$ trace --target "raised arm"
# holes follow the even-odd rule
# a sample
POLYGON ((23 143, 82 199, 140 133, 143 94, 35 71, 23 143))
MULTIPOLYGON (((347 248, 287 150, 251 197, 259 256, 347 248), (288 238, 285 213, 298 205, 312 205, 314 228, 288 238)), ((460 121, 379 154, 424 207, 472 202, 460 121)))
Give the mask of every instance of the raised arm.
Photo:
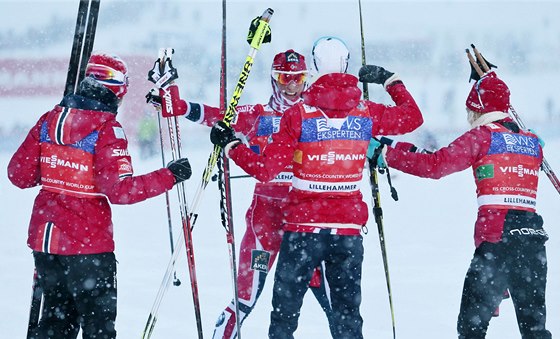
POLYGON ((459 137, 450 144, 431 154, 425 153, 416 153, 410 152, 410 144, 404 143, 397 143, 396 148, 390 147, 388 148, 385 159, 390 167, 397 169, 406 173, 425 178, 438 179, 453 173, 461 171, 473 165, 481 156, 487 152, 489 145, 488 141, 482 141, 490 138, 484 135, 490 132, 479 129, 473 129, 459 137))
POLYGON ((396 106, 385 105, 367 101, 367 104, 374 122, 372 133, 375 135, 396 135, 408 133, 422 125, 423 121, 422 115, 412 95, 410 94, 397 74, 388 71, 382 67, 374 65, 364 65, 359 72, 359 81, 366 83, 373 83, 382 85, 388 92, 396 106))

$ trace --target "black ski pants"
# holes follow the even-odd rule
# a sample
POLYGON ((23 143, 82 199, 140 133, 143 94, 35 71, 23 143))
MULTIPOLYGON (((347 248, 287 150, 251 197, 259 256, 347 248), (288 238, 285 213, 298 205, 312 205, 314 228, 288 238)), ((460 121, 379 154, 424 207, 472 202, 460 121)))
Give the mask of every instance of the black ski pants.
POLYGON ((309 286, 310 289, 325 313, 326 314, 329 325, 330 332, 333 337, 336 333, 335 327, 332 320, 332 309, 330 297, 329 293, 330 287, 324 273, 325 272, 325 268, 321 266, 320 269, 321 281, 319 286, 309 286))
POLYGON ((81 327, 83 339, 109 339, 116 338, 115 324, 117 303, 116 280, 116 261, 114 253, 107 253, 87 255, 55 255, 38 252, 34 252, 35 265, 37 270, 39 286, 43 289, 43 309, 39 324, 33 339, 56 339, 60 338, 71 339, 76 338, 81 327))
POLYGON ((274 280, 271 319, 269 331, 269 338, 280 339, 291 339, 298 325, 298 320, 304 296, 315 268, 323 261, 325 266, 324 274, 329 284, 332 310, 331 319, 331 330, 335 339, 363 339, 362 330, 363 321, 359 311, 361 300, 361 279, 363 255, 362 236, 343 236, 339 235, 291 232, 286 232, 283 237, 274 280))
POLYGON ((502 300, 504 291, 508 289, 513 302, 520 332, 523 339, 551 339, 551 333, 545 328, 546 316, 545 298, 547 274, 547 264, 545 244, 547 237, 542 228, 542 218, 534 213, 515 211, 509 211, 505 221, 502 239, 499 243, 484 242, 476 250, 465 279, 457 328, 460 339, 484 339, 494 311, 502 300))

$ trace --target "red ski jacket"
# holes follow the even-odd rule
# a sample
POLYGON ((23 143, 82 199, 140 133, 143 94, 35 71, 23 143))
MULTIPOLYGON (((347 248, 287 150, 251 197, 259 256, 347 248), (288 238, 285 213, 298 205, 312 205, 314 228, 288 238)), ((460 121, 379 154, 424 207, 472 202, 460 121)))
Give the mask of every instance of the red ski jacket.
MULTIPOLYGON (((536 135, 527 132, 511 133, 498 122, 471 129, 445 147, 431 154, 416 153, 408 152, 412 145, 404 142, 396 143, 395 148, 389 147, 386 154, 386 161, 389 166, 407 173, 421 177, 435 179, 473 167, 473 174, 477 187, 477 196, 479 205, 474 237, 477 248, 483 241, 495 243, 500 241, 507 212, 511 209, 534 212, 535 207, 539 168, 542 161, 542 150, 536 135)), ((513 121, 508 118, 501 121, 506 123, 513 121)))
POLYGON ((128 143, 121 126, 116 120, 116 113, 55 106, 54 109, 44 114, 30 131, 24 141, 13 156, 8 166, 8 175, 11 182, 20 189, 43 185, 35 200, 28 233, 28 246, 35 251, 64 255, 93 254, 114 251, 113 230, 109 201, 115 204, 133 204, 158 195, 172 188, 175 181, 172 172, 165 168, 141 176, 133 177, 133 171, 127 147, 128 143))
MULTIPOLYGON (((353 109, 360 105, 366 109, 373 124, 371 134, 376 135, 385 135, 402 134, 413 131, 423 123, 421 113, 412 97, 401 82, 397 81, 387 87, 388 92, 397 106, 389 106, 360 100, 361 92, 357 85, 357 78, 348 74, 335 73, 325 75, 316 80, 303 95, 305 105, 317 107, 330 119, 345 119, 353 109)), ((273 140, 261 154, 254 153, 246 145, 240 145, 228 151, 228 156, 249 174, 263 182, 269 181, 294 160, 294 154, 302 134, 302 103, 287 109, 280 123, 280 131, 274 135, 273 140)), ((286 222, 301 224, 345 224, 364 225, 368 217, 368 209, 359 191, 342 198, 338 196, 334 199, 324 192, 308 193, 303 198, 298 191, 292 190, 289 194, 289 205, 286 212, 286 222)))

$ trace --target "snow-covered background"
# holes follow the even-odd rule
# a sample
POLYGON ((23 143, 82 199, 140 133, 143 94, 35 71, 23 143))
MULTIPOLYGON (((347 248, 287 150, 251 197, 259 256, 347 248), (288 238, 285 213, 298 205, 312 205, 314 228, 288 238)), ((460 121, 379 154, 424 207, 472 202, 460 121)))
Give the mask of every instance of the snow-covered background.
MULTIPOLYGON (((417 100, 426 120, 423 126, 403 139, 423 143, 432 135, 441 147, 466 130, 464 100, 470 88, 465 50, 473 42, 489 60, 499 66, 498 72, 512 90, 512 103, 528 125, 536 129, 546 141, 545 155, 553 168, 560 172, 559 133, 560 105, 556 82, 560 74, 560 2, 462 1, 362 1, 367 61, 398 72, 417 100)), ((393 180, 401 200, 391 201, 384 176, 380 181, 398 338, 453 338, 463 279, 474 249, 472 237, 476 210, 475 187, 468 170, 437 181, 415 178, 393 170, 393 180)), ((146 1, 102 0, 95 48, 110 51, 126 57, 155 59, 159 47, 175 47, 182 95, 187 99, 218 105, 221 20, 221 1, 146 1)), ((272 19, 273 42, 260 50, 240 103, 264 102, 269 97, 269 63, 275 54, 292 47, 308 57, 314 40, 322 35, 336 35, 346 40, 351 52, 350 72, 356 73, 361 62, 358 2, 354 1, 228 1, 228 79, 230 94, 248 50, 245 37, 250 20, 270 7, 276 11, 272 19)), ((120 338, 140 337, 170 257, 164 196, 135 205, 113 207, 117 250, 119 290, 117 328, 120 338)), ((32 256, 25 244, 32 203, 38 189, 20 190, 11 185, 4 174, 0 176, 0 270, 2 277, 0 320, 0 338, 20 338, 25 336, 33 270, 32 256)), ((69 58, 78 1, 0 1, 0 62, 13 57, 23 60, 60 59, 69 58)), ((211 183, 205 191, 193 237, 205 337, 211 337, 214 321, 232 296, 227 246, 219 217, 217 186, 211 183)), ((27 82, 45 82, 44 78, 27 79, 25 73, 12 77, 0 71, 0 167, 5 169, 10 157, 36 119, 58 101, 61 95, 5 95, 8 88, 27 82)), ((376 227, 372 218, 365 240, 366 256, 364 261, 363 300, 364 334, 366 338, 391 338, 391 320, 376 227)), ((537 205, 549 234, 548 326, 555 336, 560 332, 560 230, 559 196, 543 173, 537 205)), ((180 254, 176 271, 183 284, 179 287, 171 287, 163 300, 153 338, 196 338, 196 328, 184 253, 180 254)), ((190 202, 211 150, 207 129, 184 121, 181 126, 185 153, 193 163, 194 173, 187 185, 190 202)), ((296 338, 329 337, 326 318, 310 293, 304 303, 296 338)), ((255 310, 242 327, 243 338, 265 338, 269 322, 272 276, 255 310)), ((129 112, 118 117, 129 135, 134 167, 138 175, 161 167, 161 158, 142 158, 136 143, 137 113, 129 112)), ((234 179, 233 186, 235 227, 238 243, 244 232, 244 215, 251 198, 253 179, 234 179)), ((501 315, 491 321, 488 339, 519 338, 511 299, 502 303, 501 315)), ((381 88, 370 86, 370 97, 375 101, 391 102, 381 88)), ((55 70, 64 76, 47 79, 62 94, 66 67, 55 70)), ((149 87, 142 73, 131 86, 149 87)), ((128 65, 146 73, 150 64, 128 65)), ((175 232, 179 231, 178 209, 174 209, 175 232)), ((134 101, 143 98, 126 97, 123 110, 134 101)), ((362 183, 368 203, 368 182, 362 183)))

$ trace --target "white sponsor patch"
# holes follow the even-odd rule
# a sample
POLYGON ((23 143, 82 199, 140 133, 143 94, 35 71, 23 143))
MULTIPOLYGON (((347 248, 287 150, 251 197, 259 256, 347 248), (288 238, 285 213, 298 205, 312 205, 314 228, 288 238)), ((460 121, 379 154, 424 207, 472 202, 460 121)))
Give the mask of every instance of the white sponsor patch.
POLYGON ((333 164, 337 161, 345 161, 360 160, 364 160, 366 156, 365 154, 339 154, 333 151, 326 154, 317 154, 313 155, 308 153, 307 157, 309 161, 320 161, 325 162, 328 164, 333 164))
POLYGON ((116 138, 121 139, 125 139, 126 141, 126 137, 124 131, 121 127, 113 127, 113 130, 116 138))
POLYGON ((297 178, 294 175, 292 183, 292 187, 303 191, 314 192, 354 192, 359 190, 360 181, 349 182, 333 182, 311 181, 297 178))
POLYGON ((124 149, 113 149, 112 154, 112 156, 129 156, 129 153, 127 149, 123 150, 124 149))

